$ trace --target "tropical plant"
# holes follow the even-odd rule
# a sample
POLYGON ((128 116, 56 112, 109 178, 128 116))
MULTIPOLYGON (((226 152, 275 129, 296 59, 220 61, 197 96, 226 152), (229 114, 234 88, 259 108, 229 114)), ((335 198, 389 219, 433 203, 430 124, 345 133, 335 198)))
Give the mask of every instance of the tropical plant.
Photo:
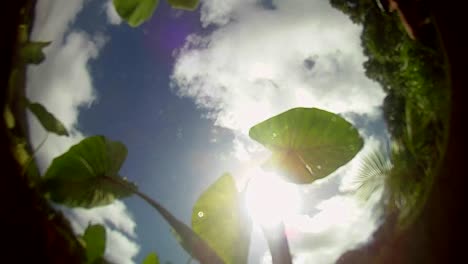
MULTIPOLYGON (((246 263, 250 242, 251 222, 245 208, 245 191, 238 192, 234 178, 229 174, 223 175, 201 195, 194 206, 192 214, 192 228, 176 218, 163 205, 138 190, 137 186, 119 174, 120 169, 127 156, 127 150, 124 144, 110 140, 103 136, 91 136, 74 145, 66 152, 55 158, 43 176, 34 179, 37 183, 37 187, 48 200, 70 207, 92 208, 107 205, 118 199, 136 195, 153 207, 170 225, 181 245, 193 258, 203 263, 246 263), (219 240, 219 234, 223 234, 223 238, 219 240)), ((315 108, 294 108, 262 122, 251 128, 249 136, 271 150, 273 154, 270 160, 264 164, 265 169, 274 169, 287 180, 297 184, 309 184, 332 173, 352 159, 362 147, 363 141, 356 129, 341 116, 315 108)), ((158 0, 113 0, 114 6, 121 17, 131 26, 137 26, 149 19, 158 5, 158 0)), ((106 262, 103 258, 106 240, 105 228, 100 225, 89 225, 80 239, 86 254, 86 263, 97 263, 106 262)), ((286 264, 292 262, 288 244, 282 223, 273 230, 264 230, 272 256, 273 264, 286 264)), ((63 136, 69 135, 64 125, 41 104, 21 98, 22 107, 29 109, 46 131, 63 136)), ((24 72, 25 63, 40 63, 46 58, 42 50, 51 42, 28 42, 23 29, 19 61, 18 72, 24 72)), ((198 0, 168 0, 169 4, 175 8, 194 10, 198 4, 198 0)), ((5 108, 4 114, 7 125, 11 130, 15 127, 15 120, 9 108, 5 108)), ((150 253, 144 261, 145 264, 160 263, 156 253, 150 253)), ((35 154, 26 156, 22 165, 27 169, 35 154)))
MULTIPOLYGON (((122 143, 109 140, 103 136, 93 136, 84 139, 60 156, 54 159, 42 178, 41 187, 44 195, 52 201, 71 207, 91 208, 110 204, 116 199, 122 198, 135 194, 155 208, 170 225, 183 248, 194 258, 203 263, 246 263, 250 240, 251 221, 246 213, 244 192, 239 193, 236 187, 234 178, 228 174, 223 175, 200 196, 192 211, 192 229, 176 218, 158 202, 138 190, 135 185, 118 174, 127 154, 126 148, 122 143), (218 235, 223 234, 222 240, 218 235)), ((326 176, 353 158, 363 145, 362 139, 355 128, 340 116, 326 111, 313 108, 295 108, 271 118, 253 127, 250 131, 250 136, 274 151, 272 158, 267 164, 279 170, 282 175, 292 182, 304 184, 326 176), (285 158, 280 159, 276 158, 278 154, 285 158), (312 165, 318 172, 312 171, 312 165)), ((265 232, 273 258, 273 263, 292 263, 289 249, 282 225, 274 232, 265 232)))

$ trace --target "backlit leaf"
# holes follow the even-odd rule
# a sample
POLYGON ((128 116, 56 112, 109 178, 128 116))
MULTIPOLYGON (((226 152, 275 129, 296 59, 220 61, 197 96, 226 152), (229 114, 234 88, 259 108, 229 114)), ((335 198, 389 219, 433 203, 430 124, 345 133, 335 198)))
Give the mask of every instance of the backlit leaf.
POLYGON ((198 199, 193 209, 192 216, 192 224, 193 230, 211 246, 223 260, 227 264, 247 263, 248 252, 250 240, 251 223, 246 214, 242 198, 237 190, 233 177, 229 174, 225 174, 209 187, 198 199))
POLYGON ((159 0, 113 0, 114 7, 121 18, 125 20, 130 26, 135 27, 140 25, 151 18, 158 5, 159 0))
POLYGON ((159 259, 156 253, 155 252, 151 252, 153 253, 148 254, 144 260, 143 260, 142 264, 159 264, 159 259))
POLYGON ((295 183, 306 184, 327 176, 351 160, 363 146, 363 141, 358 132, 348 121, 338 115, 322 110, 314 108, 294 108, 260 123, 250 129, 249 133, 250 137, 265 146, 273 152, 272 158, 267 162, 266 166, 275 170, 288 180, 295 183))

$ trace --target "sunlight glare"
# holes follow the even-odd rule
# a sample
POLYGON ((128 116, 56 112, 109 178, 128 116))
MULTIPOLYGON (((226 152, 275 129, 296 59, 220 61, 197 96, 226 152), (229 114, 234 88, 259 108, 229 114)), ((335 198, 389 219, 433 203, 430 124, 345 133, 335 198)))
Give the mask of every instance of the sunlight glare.
POLYGON ((251 170, 252 178, 247 188, 246 200, 248 211, 254 222, 266 227, 270 227, 285 221, 298 214, 301 206, 301 202, 297 188, 294 184, 288 183, 283 180, 275 173, 266 172, 259 168, 251 170))

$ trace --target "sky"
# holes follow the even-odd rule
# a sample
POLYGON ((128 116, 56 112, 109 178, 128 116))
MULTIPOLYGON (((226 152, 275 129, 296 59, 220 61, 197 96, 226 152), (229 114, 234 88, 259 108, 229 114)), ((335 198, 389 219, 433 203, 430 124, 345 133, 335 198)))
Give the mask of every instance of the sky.
MULTIPOLYGON (((299 212, 285 220, 286 229, 292 234, 289 240, 295 263, 332 263, 344 252, 366 242, 378 224, 377 216, 349 193, 353 190, 353 179, 361 155, 388 139, 380 108, 385 94, 378 85, 365 77, 362 64, 365 59, 360 44, 360 28, 324 0, 257 1, 251 0, 203 0, 196 12, 173 10, 162 0, 151 20, 137 28, 131 28, 122 22, 109 0, 78 0, 72 1, 38 0, 33 39, 53 42, 45 51, 47 58, 41 65, 29 67, 27 95, 31 100, 41 102, 64 123, 72 135, 67 138, 50 135, 36 156, 43 172, 54 158, 87 136, 101 134, 124 143, 130 152, 120 173, 137 184, 141 190, 160 202, 178 218, 189 224, 193 205, 200 194, 224 172, 232 172, 240 187, 252 173, 251 162, 265 155, 265 149, 248 138, 248 129, 259 122, 294 107, 316 107, 340 114, 356 126, 365 140, 364 149, 349 163, 330 176, 311 185, 294 187, 301 202, 299 212)), ((114 263, 139 263, 146 254, 156 250, 162 262, 185 263, 188 257, 172 236, 166 222, 147 205, 136 198, 127 198, 110 205, 90 210, 60 208, 67 214, 77 234, 83 232, 89 222, 105 224, 108 236, 105 256, 114 263)), ((267 248, 257 225, 252 236, 250 263, 269 263, 267 248)), ((29 117, 32 144, 38 145, 46 134, 33 116, 29 117)))

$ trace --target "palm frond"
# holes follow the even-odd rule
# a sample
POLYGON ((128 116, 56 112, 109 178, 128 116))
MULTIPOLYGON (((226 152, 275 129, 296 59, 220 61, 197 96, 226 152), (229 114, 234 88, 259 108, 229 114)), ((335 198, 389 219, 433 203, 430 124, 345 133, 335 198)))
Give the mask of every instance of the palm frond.
POLYGON ((356 177, 354 181, 355 186, 358 186, 356 190, 356 195, 365 201, 369 200, 375 192, 376 193, 379 189, 385 188, 385 183, 387 178, 392 170, 393 166, 388 156, 388 152, 382 148, 376 148, 367 153, 362 159, 361 157, 360 165, 358 168, 356 177))

